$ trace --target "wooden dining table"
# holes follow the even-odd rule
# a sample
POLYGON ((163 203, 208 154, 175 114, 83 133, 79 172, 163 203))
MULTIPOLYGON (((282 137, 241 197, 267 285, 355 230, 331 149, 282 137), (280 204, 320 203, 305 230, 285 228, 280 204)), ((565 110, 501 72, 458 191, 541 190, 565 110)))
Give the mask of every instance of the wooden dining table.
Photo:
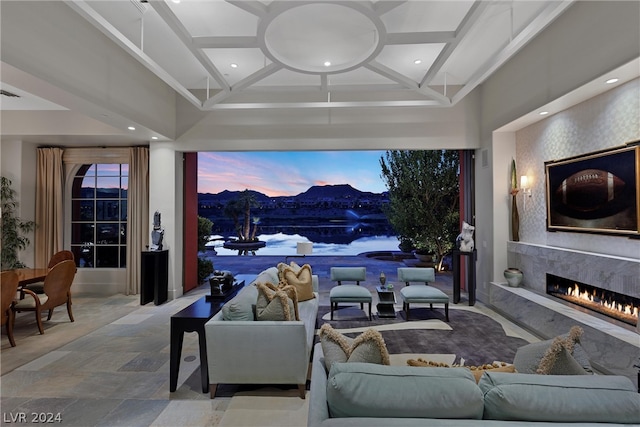
POLYGON ((18 274, 19 287, 22 287, 32 283, 42 282, 45 278, 50 269, 48 268, 22 268, 13 270, 18 274))

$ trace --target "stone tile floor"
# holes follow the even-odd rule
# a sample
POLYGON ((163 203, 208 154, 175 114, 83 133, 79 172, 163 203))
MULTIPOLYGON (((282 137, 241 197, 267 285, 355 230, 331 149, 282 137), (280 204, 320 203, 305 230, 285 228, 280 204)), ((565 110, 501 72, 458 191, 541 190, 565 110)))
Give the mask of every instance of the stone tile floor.
MULTIPOLYGON (((209 292, 208 284, 160 306, 150 304, 139 306, 139 296, 114 295, 109 297, 87 294, 74 295, 74 322, 70 323, 64 307, 57 308, 51 321, 45 323, 45 334, 39 336, 33 313, 19 313, 16 320, 15 335, 17 347, 11 348, 3 331, 0 356, 1 368, 0 401, 3 424, 25 414, 28 426, 33 415, 59 414, 62 426, 85 426, 218 425, 231 398, 222 396, 213 400, 201 392, 197 334, 185 334, 177 392, 169 393, 169 337, 171 316, 209 292)), ((334 284, 328 279, 330 266, 366 266, 368 279, 364 285, 371 289, 374 296, 380 272, 384 271, 388 281, 394 282, 397 268, 405 265, 400 261, 382 261, 362 256, 312 256, 304 258, 289 258, 301 264, 309 263, 320 280, 320 305, 328 305, 328 292, 334 284)), ((252 256, 232 257, 213 257, 216 269, 230 270, 234 273, 255 274, 282 261, 283 257, 252 256)), ((452 295, 451 274, 437 274, 435 286, 452 295)), ((477 303, 478 310, 491 312, 477 303)))

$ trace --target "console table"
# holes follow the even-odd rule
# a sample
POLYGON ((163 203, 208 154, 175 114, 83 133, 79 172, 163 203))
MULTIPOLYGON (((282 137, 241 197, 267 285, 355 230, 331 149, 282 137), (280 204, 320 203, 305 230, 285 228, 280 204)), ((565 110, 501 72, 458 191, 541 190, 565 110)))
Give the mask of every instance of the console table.
POLYGON ((206 349, 206 340, 204 328, 205 323, 218 313, 226 301, 230 300, 245 284, 249 284, 257 276, 253 275, 237 275, 231 291, 217 297, 212 298, 208 296, 204 296, 184 309, 175 314, 171 318, 170 347, 170 392, 175 392, 177 388, 178 375, 184 335, 185 332, 197 332, 199 337, 200 366, 202 387, 203 393, 209 393, 208 363, 206 349))

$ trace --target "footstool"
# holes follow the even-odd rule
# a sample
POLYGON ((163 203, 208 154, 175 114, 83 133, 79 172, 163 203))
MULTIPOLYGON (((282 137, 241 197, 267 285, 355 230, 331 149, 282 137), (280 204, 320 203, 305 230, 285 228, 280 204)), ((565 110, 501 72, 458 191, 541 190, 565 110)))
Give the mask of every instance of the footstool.
POLYGON ((334 309, 338 309, 338 303, 360 303, 360 308, 364 310, 364 303, 368 303, 369 307, 368 316, 370 321, 372 318, 371 311, 372 297, 371 292, 366 288, 359 285, 360 281, 366 280, 366 267, 331 267, 331 281, 338 281, 338 286, 333 287, 330 292, 331 315, 330 319, 333 320, 334 309), (353 281, 357 284, 342 285, 342 281, 353 281))
POLYGON ((398 281, 404 281, 406 285, 400 292, 403 302, 403 309, 405 312, 406 320, 409 320, 410 304, 415 303, 430 304, 430 308, 433 309, 433 303, 443 303, 445 307, 445 316, 447 323, 449 320, 448 313, 449 297, 443 292, 427 284, 435 281, 435 272, 434 268, 397 268, 398 281), (410 282, 424 282, 424 285, 410 286, 410 282))

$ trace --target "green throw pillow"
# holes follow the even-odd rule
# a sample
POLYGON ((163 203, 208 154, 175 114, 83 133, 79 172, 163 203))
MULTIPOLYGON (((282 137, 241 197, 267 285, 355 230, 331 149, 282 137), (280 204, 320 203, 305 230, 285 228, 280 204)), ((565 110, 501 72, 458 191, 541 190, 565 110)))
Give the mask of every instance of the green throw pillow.
POLYGON ((251 285, 242 289, 236 296, 223 305, 222 310, 223 320, 230 321, 255 321, 254 308, 256 302, 257 292, 256 286, 251 285))
POLYGON ((567 351, 566 354, 557 353, 557 357, 559 358, 558 367, 553 367, 552 372, 560 374, 559 370, 564 366, 568 369, 566 374, 572 374, 593 373, 588 357, 580 343, 580 337, 583 332, 581 328, 574 326, 569 333, 561 335, 553 339, 529 344, 519 348, 515 355, 513 363, 516 369, 520 373, 527 373, 532 374, 537 373, 543 358, 552 346, 556 339, 562 340, 567 351), (584 372, 575 369, 575 363, 579 364, 584 372), (573 360, 568 361, 569 357, 573 360))
POLYGON ((287 295, 287 290, 276 290, 272 289, 270 284, 256 283, 258 290, 258 295, 256 303, 256 317, 258 321, 282 321, 297 320, 297 311, 295 305, 294 300, 287 295))
POLYGON ((390 365, 389 355, 385 344, 381 334, 377 331, 371 328, 367 330, 355 338, 350 338, 345 336, 332 328, 330 324, 326 323, 322 325, 319 333, 321 345, 323 352, 326 371, 329 371, 332 365, 339 362, 357 362, 381 364, 386 365, 390 365))

